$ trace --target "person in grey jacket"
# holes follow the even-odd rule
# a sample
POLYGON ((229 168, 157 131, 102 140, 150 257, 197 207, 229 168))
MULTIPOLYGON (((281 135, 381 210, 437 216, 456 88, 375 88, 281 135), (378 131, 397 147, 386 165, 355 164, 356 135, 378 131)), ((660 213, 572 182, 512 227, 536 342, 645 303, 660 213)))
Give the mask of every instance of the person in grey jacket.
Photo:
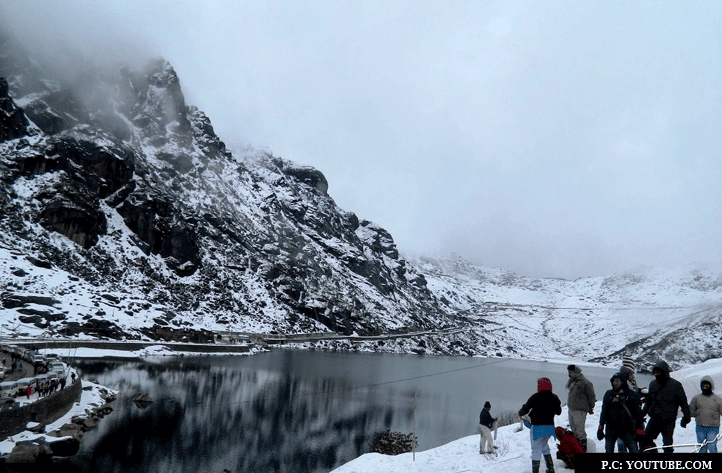
POLYGON ((593 414, 593 410, 596 400, 593 384, 585 378, 580 367, 572 364, 567 367, 569 379, 567 383, 567 388, 569 392, 567 401, 569 426, 573 434, 579 441, 583 449, 587 452, 587 437, 585 427, 587 413, 593 414))
POLYGON ((678 410, 681 409, 683 416, 680 423, 681 428, 685 428, 691 419, 686 394, 680 382, 670 377, 670 369, 667 363, 659 360, 653 367, 652 372, 656 378, 650 382, 649 391, 642 412, 642 416, 649 415, 650 419, 646 426, 644 438, 645 447, 649 447, 661 432, 663 441, 665 453, 673 453, 673 436, 678 410))
POLYGON ((695 417, 696 423, 696 428, 697 442, 703 445, 698 453, 717 453, 717 438, 719 434, 720 422, 720 416, 722 416, 722 399, 713 393, 714 387, 714 382, 710 376, 704 376, 701 380, 700 385, 701 393, 694 396, 690 403, 690 412, 692 417, 695 417))

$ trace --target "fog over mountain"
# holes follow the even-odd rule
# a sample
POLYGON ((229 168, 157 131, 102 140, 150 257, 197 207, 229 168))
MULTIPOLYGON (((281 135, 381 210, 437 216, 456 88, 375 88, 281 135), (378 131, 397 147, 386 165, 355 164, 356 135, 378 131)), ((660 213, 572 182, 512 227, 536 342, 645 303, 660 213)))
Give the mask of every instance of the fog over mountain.
POLYGON ((524 277, 513 272, 474 265, 459 256, 404 258, 389 230, 339 206, 333 198, 334 185, 320 169, 276 155, 266 148, 230 147, 216 132, 209 116, 186 99, 183 78, 165 58, 121 65, 108 56, 99 64, 82 55, 80 62, 58 51, 57 62, 38 55, 6 32, 0 36, 0 243, 1 323, 3 336, 207 341, 213 332, 298 333, 332 332, 339 335, 389 336, 381 340, 335 339, 306 344, 320 348, 459 355, 617 360, 625 349, 643 361, 663 357, 678 365, 720 356, 722 291, 720 266, 693 264, 666 269, 642 268, 596 277, 571 280, 524 277), (423 335, 390 338, 417 331, 423 335))
POLYGON ((65 75, 76 73, 78 60, 65 59, 72 45, 76 58, 88 57, 105 65, 123 63, 136 70, 157 55, 168 60, 181 79, 185 98, 212 118, 215 129, 226 143, 268 148, 274 155, 323 170, 338 206, 374 222, 391 233, 402 252, 424 255, 453 252, 478 265, 507 269, 526 276, 576 278, 624 271, 641 266, 677 265, 718 259, 722 222, 719 149, 720 141, 719 89, 722 6, 717 2, 554 2, 463 2, 451 6, 441 2, 336 2, 332 5, 303 2, 167 1, 90 2, 29 0, 1 4, 1 16, 24 45, 52 60, 65 75))

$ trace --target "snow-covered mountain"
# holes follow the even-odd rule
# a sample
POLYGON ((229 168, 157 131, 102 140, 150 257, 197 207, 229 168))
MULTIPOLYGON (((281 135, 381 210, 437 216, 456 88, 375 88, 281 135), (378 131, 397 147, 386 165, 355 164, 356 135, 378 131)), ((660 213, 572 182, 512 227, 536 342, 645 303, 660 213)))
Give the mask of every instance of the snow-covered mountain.
POLYGON ((401 257, 389 232, 338 207, 329 194, 329 184, 322 172, 257 149, 230 150, 215 133, 207 115, 186 103, 179 78, 169 63, 158 58, 137 71, 125 67, 109 72, 86 62, 73 73, 56 74, 51 65, 34 61, 9 38, 0 36, 0 267, 2 336, 178 340, 209 340, 211 330, 268 333, 334 332, 341 334, 375 335, 457 327, 461 332, 364 342, 324 341, 312 345, 322 347, 441 354, 574 358, 616 357, 625 348, 641 358, 661 356, 680 364, 720 355, 719 319, 722 302, 722 272, 693 266, 676 272, 634 272, 603 278, 587 278, 574 281, 524 278, 504 271, 475 267, 458 258, 411 260, 401 257))
POLYGON ((722 355, 722 272, 719 265, 700 264, 671 268, 641 268, 605 277, 590 277, 573 280, 528 278, 506 271, 473 266, 456 255, 444 258, 408 258, 424 274, 429 288, 443 304, 459 311, 459 318, 467 321, 489 345, 507 348, 496 355, 527 356, 546 358, 573 358, 617 364, 625 352, 642 361, 643 366, 662 358, 676 366, 699 362, 722 355))
POLYGON ((374 334, 405 327, 433 328, 451 323, 450 314, 439 309, 422 276, 400 258, 391 236, 381 228, 337 207, 327 191, 328 184, 322 172, 254 149, 232 154, 215 133, 208 117, 185 102, 179 79, 169 63, 156 59, 137 72, 124 68, 111 75, 88 66, 80 69, 75 80, 63 82, 23 54, 6 38, 0 46, 0 99, 3 109, 0 172, 3 252, 17 259, 33 259, 39 272, 46 268, 54 278, 54 283, 31 284, 39 275, 24 275, 9 267, 5 275, 4 307, 12 310, 29 302, 22 295, 30 290, 46 294, 59 302, 17 316, 19 321, 52 333, 112 337, 198 337, 201 330, 280 332, 333 331, 343 333, 374 334), (73 302, 88 291, 90 300, 73 302))

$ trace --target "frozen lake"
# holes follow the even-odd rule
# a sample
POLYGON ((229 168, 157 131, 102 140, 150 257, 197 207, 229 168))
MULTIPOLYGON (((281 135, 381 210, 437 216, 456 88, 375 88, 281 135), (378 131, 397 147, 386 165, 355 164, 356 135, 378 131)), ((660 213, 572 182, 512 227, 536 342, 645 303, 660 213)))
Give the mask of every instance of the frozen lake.
MULTIPOLYGON (((566 364, 517 360, 312 351, 276 349, 256 356, 161 357, 148 361, 78 360, 77 365, 83 377, 121 391, 113 413, 101 421, 99 427, 85 435, 79 455, 59 466, 59 471, 88 472, 222 472, 224 468, 234 472, 326 472, 366 452, 375 433, 388 429, 404 433, 416 431, 421 451, 476 432, 479 412, 485 400, 491 401, 493 416, 502 411, 516 411, 536 389, 536 377, 546 376, 553 380, 554 391, 565 402, 566 364), (148 391, 157 401, 144 410, 134 405, 131 398, 140 391, 148 391)), ((614 369, 583 366, 583 372, 594 384, 599 400, 608 388, 614 369)), ((650 378, 646 376, 641 384, 646 385, 650 378)))

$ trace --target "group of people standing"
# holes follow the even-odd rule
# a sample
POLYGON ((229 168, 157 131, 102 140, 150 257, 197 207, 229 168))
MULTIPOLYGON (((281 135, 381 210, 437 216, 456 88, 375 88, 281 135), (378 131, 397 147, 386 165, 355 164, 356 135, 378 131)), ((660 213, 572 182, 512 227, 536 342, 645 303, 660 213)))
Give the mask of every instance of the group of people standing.
MULTIPOLYGON (((654 378, 646 391, 637 387, 632 359, 625 357, 622 368, 610 378, 611 389, 607 390, 603 397, 596 438, 605 441, 605 453, 614 453, 615 445, 620 452, 638 453, 642 451, 657 452, 655 441, 661 433, 664 452, 674 452, 673 435, 679 410, 683 412, 680 427, 686 428, 693 416, 696 420, 697 441, 701 445, 700 452, 716 453, 722 410, 722 398, 714 394, 714 383, 711 377, 705 375, 700 382, 700 393, 694 396, 689 404, 682 383, 670 377, 670 368, 666 362, 660 360, 651 368, 654 378)), ((554 417, 562 413, 561 400, 552 391, 552 384, 549 378, 544 377, 537 379, 537 390, 518 411, 518 415, 524 419, 527 415, 530 429, 532 472, 539 473, 542 456, 546 465, 546 473, 554 473, 554 468, 549 443, 550 438, 555 437, 560 442, 557 456, 565 461, 566 466, 574 468, 574 454, 586 452, 589 446, 585 426, 587 415, 592 414, 597 401, 593 384, 585 378, 579 366, 572 364, 566 367, 569 379, 566 385, 568 392, 567 402, 569 429, 554 426, 554 417)), ((484 453, 493 448, 490 433, 494 420, 490 415, 487 402, 480 416, 481 443, 479 452, 484 453)))
POLYGON ((66 384, 66 380, 64 376, 59 378, 48 379, 37 383, 36 391, 38 392, 38 397, 42 398, 48 396, 53 393, 58 391, 64 389, 66 384))

